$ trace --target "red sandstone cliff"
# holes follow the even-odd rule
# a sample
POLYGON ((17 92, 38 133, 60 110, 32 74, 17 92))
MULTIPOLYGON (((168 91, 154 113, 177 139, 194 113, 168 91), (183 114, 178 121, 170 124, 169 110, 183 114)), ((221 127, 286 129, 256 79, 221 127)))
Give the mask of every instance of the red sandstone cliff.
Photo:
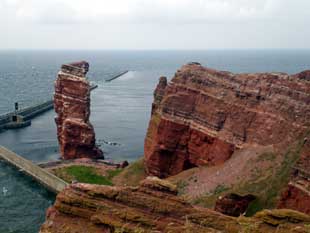
POLYGON ((154 93, 154 100, 152 108, 152 114, 145 142, 144 154, 146 173, 160 177, 170 176, 192 167, 219 165, 229 159, 235 151, 246 146, 263 146, 289 143, 295 140, 309 128, 310 110, 310 85, 309 81, 310 71, 305 71, 295 75, 290 75, 283 73, 268 73, 238 74, 210 69, 195 63, 191 63, 182 67, 168 84, 166 78, 162 77, 154 93))
POLYGON ((287 187, 283 192, 280 200, 278 204, 278 208, 285 208, 297 210, 305 213, 310 214, 310 140, 307 138, 305 138, 303 144, 303 148, 301 152, 301 156, 295 166, 293 166, 293 170, 290 181, 287 187))
POLYGON ((149 177, 141 183, 140 187, 114 187, 97 185, 81 184, 74 184, 68 187, 58 195, 55 204, 47 212, 46 220, 41 228, 40 233, 64 233, 83 232, 87 233, 134 232, 148 233, 163 232, 177 233, 186 232, 209 233, 223 232, 228 233, 251 232, 262 233, 275 232, 279 233, 290 232, 306 232, 306 225, 310 223, 310 216, 293 211, 286 210, 264 211, 259 213, 253 218, 233 218, 208 209, 194 207, 181 198, 176 195, 176 187, 168 182, 149 177))
MULTIPOLYGON (((180 69, 170 83, 162 76, 154 94, 154 101, 152 107, 152 116, 145 142, 145 164, 147 173, 165 177, 195 166, 224 164, 217 169, 200 169, 207 173, 207 178, 195 175, 191 192, 198 186, 211 186, 215 183, 223 185, 224 181, 236 179, 242 182, 246 179, 247 169, 243 169, 245 173, 236 170, 239 164, 251 163, 251 168, 259 177, 249 175, 252 190, 262 189, 266 186, 258 186, 260 177, 271 183, 277 179, 274 174, 287 176, 286 172, 292 168, 292 178, 279 203, 279 208, 289 208, 309 213, 309 141, 306 137, 291 150, 287 160, 273 154, 268 154, 270 150, 286 147, 308 131, 310 112, 310 72, 306 71, 295 75, 289 75, 282 73, 236 74, 209 69, 196 64, 189 64, 180 69), (268 169, 271 162, 281 164, 273 169, 268 169), (217 173, 209 180, 211 173, 217 173), (260 157, 258 151, 264 152, 260 157), (262 166, 257 171, 257 165, 262 166)), ((58 195, 55 204, 47 212, 46 220, 41 229, 40 233, 81 232, 214 232, 238 233, 243 232, 269 233, 300 232, 309 232, 310 216, 291 210, 268 210, 262 211, 249 218, 241 216, 237 218, 226 216, 214 211, 192 205, 177 194, 176 185, 150 176, 137 187, 114 187, 84 184, 73 184, 58 195)), ((243 213, 254 196, 241 196, 231 194, 217 200, 216 209, 227 214, 236 216, 243 213)), ((233 182, 226 182, 232 186, 233 182)))
POLYGON ((102 157, 103 153, 95 144, 95 135, 93 127, 89 121, 90 111, 90 85, 85 76, 89 68, 89 64, 84 61, 63 65, 62 66, 55 83, 54 106, 57 116, 55 120, 57 127, 57 134, 60 148, 60 152, 63 159, 70 159, 86 157, 89 158, 95 158, 102 157))

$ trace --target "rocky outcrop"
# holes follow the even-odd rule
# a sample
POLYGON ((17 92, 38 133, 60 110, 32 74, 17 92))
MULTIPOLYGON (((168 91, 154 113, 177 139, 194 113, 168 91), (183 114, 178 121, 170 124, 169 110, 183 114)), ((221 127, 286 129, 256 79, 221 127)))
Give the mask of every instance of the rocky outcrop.
POLYGON ((87 233, 120 232, 168 232, 172 233, 189 232, 211 233, 222 232, 230 233, 249 232, 263 233, 274 232, 280 233, 285 232, 306 232, 306 224, 310 223, 310 216, 293 211, 286 210, 268 211, 261 212, 255 218, 237 218, 226 216, 214 211, 202 208, 198 208, 194 207, 181 198, 176 195, 176 187, 170 183, 157 178, 149 177, 141 183, 140 187, 115 187, 84 184, 73 184, 68 187, 58 195, 54 206, 48 209, 45 223, 41 227, 40 233, 64 233, 83 232, 87 233))
POLYGON ((280 200, 278 204, 278 208, 287 208, 297 210, 305 213, 310 214, 310 170, 309 172, 310 164, 310 140, 306 137, 303 141, 302 149, 300 158, 296 164, 297 165, 293 167, 293 171, 291 176, 291 180, 282 194, 280 200))
POLYGON ((290 183, 289 183, 287 188, 283 193, 281 197, 281 199, 279 203, 278 208, 282 208, 298 210, 298 211, 310 214, 310 182, 304 183, 298 183, 292 182, 290 183))
POLYGON ((256 199, 255 196, 251 195, 241 196, 237 194, 232 193, 224 196, 221 196, 217 199, 214 210, 230 216, 234 216, 237 217, 245 213, 250 203, 256 199))
POLYGON ((90 85, 85 76, 89 68, 89 64, 85 61, 62 65, 62 66, 55 83, 54 106, 57 116, 55 120, 57 127, 57 135, 62 159, 87 158, 97 158, 102 157, 103 153, 95 144, 95 135, 93 127, 89 121, 90 113, 90 85))
POLYGON ((265 146, 282 143, 287 144, 304 133, 309 126, 310 112, 310 95, 309 70, 295 75, 290 75, 283 73, 234 74, 229 72, 219 71, 204 67, 197 63, 192 63, 182 67, 168 84, 166 78, 162 77, 154 93, 154 101, 152 107, 152 114, 145 141, 144 153, 146 170, 148 174, 163 177, 174 175, 189 168, 206 165, 211 166, 221 164, 230 158, 235 151, 246 146, 256 145, 265 146))

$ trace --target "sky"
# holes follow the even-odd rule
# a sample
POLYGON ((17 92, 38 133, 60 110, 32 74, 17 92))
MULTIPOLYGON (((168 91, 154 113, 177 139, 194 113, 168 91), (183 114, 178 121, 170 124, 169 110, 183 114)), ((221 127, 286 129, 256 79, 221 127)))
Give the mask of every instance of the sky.
POLYGON ((282 48, 293 49, 297 48, 310 49, 310 0, 0 0, 0 49, 130 49, 158 49, 162 50, 169 49, 195 50, 210 49, 273 49, 282 48))

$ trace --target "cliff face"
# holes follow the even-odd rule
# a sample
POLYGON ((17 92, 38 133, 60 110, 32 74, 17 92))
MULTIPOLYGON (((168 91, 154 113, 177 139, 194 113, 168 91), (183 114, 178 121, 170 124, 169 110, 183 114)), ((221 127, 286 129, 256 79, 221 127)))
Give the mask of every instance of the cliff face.
POLYGON ((59 143, 61 155, 63 159, 71 159, 84 157, 93 158, 102 157, 103 153, 95 144, 95 135, 93 127, 89 121, 90 111, 90 85, 85 76, 89 68, 89 64, 84 61, 80 62, 62 65, 62 66, 55 83, 54 106, 57 116, 55 120, 57 127, 57 135, 59 143))
POLYGON ((290 75, 283 73, 270 73, 238 74, 210 69, 194 63, 183 66, 176 74, 168 84, 166 78, 162 77, 154 93, 154 100, 152 108, 152 114, 147 133, 144 152, 146 170, 148 174, 164 177, 176 174, 189 168, 207 165, 211 166, 221 164, 230 158, 235 151, 246 146, 265 146, 291 142, 304 133, 309 126, 310 112, 310 97, 309 70, 295 75, 290 75))
POLYGON ((291 179, 287 187, 282 194, 281 198, 278 204, 278 208, 285 208, 297 210, 305 213, 310 214, 310 173, 309 169, 310 167, 310 140, 307 138, 305 138, 303 144, 304 142, 303 148, 301 152, 301 157, 293 168, 293 173, 292 171, 291 179))
POLYGON ((306 224, 310 223, 310 216, 296 212, 287 210, 267 211, 262 212, 253 218, 235 218, 223 215, 214 211, 206 209, 194 207, 176 195, 176 187, 168 182, 150 177, 140 183, 142 184, 138 187, 116 187, 82 184, 74 184, 68 187, 58 195, 55 204, 47 211, 46 222, 42 225, 40 233, 62 233, 85 232, 93 233, 114 232, 168 232, 172 233, 189 232, 225 232, 229 233, 248 232, 264 233, 269 232, 306 232, 306 224))

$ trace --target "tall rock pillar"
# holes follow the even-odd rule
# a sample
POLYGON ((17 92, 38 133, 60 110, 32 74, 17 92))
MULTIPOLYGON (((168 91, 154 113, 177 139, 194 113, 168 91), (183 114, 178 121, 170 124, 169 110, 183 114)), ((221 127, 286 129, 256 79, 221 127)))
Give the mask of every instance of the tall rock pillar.
POLYGON ((61 157, 64 159, 87 158, 103 158, 103 152, 95 145, 95 133, 93 127, 89 121, 90 113, 90 86, 89 81, 85 78, 89 68, 89 64, 84 61, 62 65, 55 83, 54 106, 57 115, 55 119, 57 127, 57 135, 59 143, 61 157))

